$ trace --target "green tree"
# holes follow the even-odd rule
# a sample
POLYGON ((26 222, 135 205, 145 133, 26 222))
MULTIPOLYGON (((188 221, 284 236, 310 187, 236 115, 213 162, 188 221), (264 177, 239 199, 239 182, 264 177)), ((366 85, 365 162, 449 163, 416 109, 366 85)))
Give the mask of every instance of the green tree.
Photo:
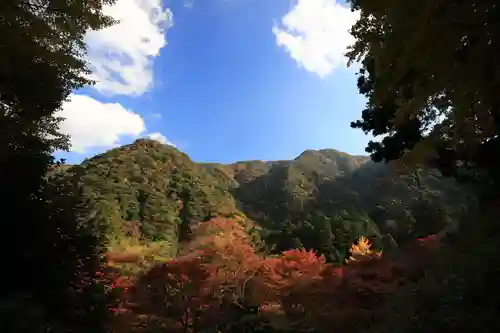
POLYGON ((91 280, 93 271, 99 264, 100 239, 92 232, 92 227, 79 219, 78 206, 74 206, 80 195, 66 186, 62 188, 49 182, 46 177, 47 172, 55 166, 51 154, 57 149, 68 148, 68 138, 58 132, 59 119, 54 114, 73 90, 91 83, 86 77, 89 72, 83 57, 85 52, 84 35, 90 29, 100 29, 114 22, 102 13, 103 6, 113 4, 113 0, 81 1, 5 0, 0 3, 0 175, 2 198, 2 231, 12 242, 2 241, 3 266, 12 273, 4 274, 0 294, 0 322, 7 323, 6 332, 39 332, 52 331, 77 332, 100 331, 104 329, 99 309, 103 310, 103 303, 92 304, 99 298, 87 288, 95 288, 91 282, 81 283, 91 280))
POLYGON ((360 119, 350 125, 376 136, 384 136, 381 140, 369 143, 367 150, 376 161, 396 160, 402 157, 413 163, 423 163, 438 167, 445 174, 459 178, 484 182, 490 186, 500 182, 500 158, 497 153, 500 146, 500 94, 500 75, 497 69, 500 65, 500 9, 496 0, 474 1, 427 0, 411 2, 404 2, 393 0, 350 0, 352 8, 360 11, 361 17, 351 30, 356 41, 348 55, 351 61, 359 60, 361 64, 358 80, 359 91, 369 99, 360 119))
POLYGON ((180 206, 179 211, 179 241, 185 241, 189 240, 191 232, 191 226, 193 222, 203 221, 209 219, 212 214, 210 210, 210 205, 206 195, 200 187, 200 182, 198 178, 187 172, 182 172, 178 170, 174 170, 168 185, 169 189, 169 196, 175 200, 178 200, 180 206))
POLYGON ((319 215, 313 219, 313 223, 316 228, 317 235, 318 241, 316 246, 318 250, 318 252, 324 255, 326 260, 333 263, 340 264, 342 263, 342 256, 339 250, 342 248, 342 239, 344 235, 343 231, 338 230, 334 230, 335 225, 335 221, 323 215, 319 215))

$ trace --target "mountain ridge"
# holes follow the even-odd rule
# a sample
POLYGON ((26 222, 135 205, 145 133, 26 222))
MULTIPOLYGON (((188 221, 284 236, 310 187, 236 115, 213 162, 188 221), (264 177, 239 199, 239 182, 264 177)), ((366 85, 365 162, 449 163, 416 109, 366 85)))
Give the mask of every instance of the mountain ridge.
MULTIPOLYGON (((300 153, 295 158, 289 159, 263 160, 259 159, 237 160, 233 162, 227 162, 201 161, 197 161, 190 158, 193 162, 201 165, 214 166, 216 165, 229 166, 241 164, 255 163, 266 164, 272 164, 291 161, 299 159, 303 155, 310 152, 315 153, 336 153, 340 155, 343 155, 362 160, 370 161, 371 160, 369 155, 350 154, 333 148, 322 148, 320 149, 307 149, 300 153)), ((156 140, 147 138, 140 138, 131 143, 112 148, 106 151, 84 159, 81 163, 61 163, 65 166, 73 166, 81 164, 90 159, 96 158, 113 150, 123 148, 134 145, 147 144, 167 147, 189 157, 190 156, 174 146, 160 142, 156 140)))
POLYGON ((147 139, 140 139, 130 144, 115 148, 85 160, 81 164, 62 168, 61 172, 68 176, 76 176, 94 217, 106 226, 112 247, 126 239, 135 239, 136 243, 166 242, 172 245, 167 256, 174 256, 189 237, 190 225, 217 216, 233 217, 239 216, 256 223, 264 232, 261 236, 268 245, 279 250, 298 247, 312 248, 323 253, 329 253, 332 260, 341 260, 345 247, 361 235, 370 236, 377 245, 388 234, 398 242, 404 242, 409 233, 414 237, 435 231, 443 227, 444 215, 457 215, 456 202, 466 201, 457 185, 434 174, 422 171, 418 174, 397 175, 391 171, 391 166, 373 163, 367 156, 353 156, 334 149, 306 150, 291 160, 266 161, 252 160, 228 164, 195 162, 186 154, 174 147, 147 139), (417 205, 427 205, 428 216, 417 216, 417 205), (386 224, 388 220, 398 220, 397 231, 386 224), (326 229, 334 237, 329 241, 321 238, 326 229), (427 224, 426 220, 439 221, 435 225, 427 224), (332 244, 341 241, 334 249, 332 244))

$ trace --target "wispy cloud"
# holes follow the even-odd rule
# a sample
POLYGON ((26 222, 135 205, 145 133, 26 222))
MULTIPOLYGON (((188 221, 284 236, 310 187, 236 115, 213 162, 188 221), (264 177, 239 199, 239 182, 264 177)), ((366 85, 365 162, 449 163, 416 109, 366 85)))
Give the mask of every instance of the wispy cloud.
POLYGON ((157 119, 159 119, 157 120, 162 119, 162 115, 159 113, 149 113, 149 116, 152 118, 157 119))
POLYGON ((335 68, 346 65, 345 54, 348 46, 352 44, 354 40, 349 30, 359 17, 359 13, 352 11, 333 0, 298 0, 296 4, 281 20, 280 24, 276 24, 273 28, 277 44, 285 49, 300 67, 324 77, 331 73, 335 68))

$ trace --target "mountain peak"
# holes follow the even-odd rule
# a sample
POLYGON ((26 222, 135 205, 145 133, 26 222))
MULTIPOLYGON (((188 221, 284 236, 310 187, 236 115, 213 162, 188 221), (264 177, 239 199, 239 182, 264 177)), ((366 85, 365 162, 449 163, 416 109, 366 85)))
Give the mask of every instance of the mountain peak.
POLYGON ((150 147, 161 146, 167 146, 172 148, 176 148, 175 147, 163 143, 157 140, 145 137, 144 138, 140 138, 135 140, 132 144, 133 145, 150 147))

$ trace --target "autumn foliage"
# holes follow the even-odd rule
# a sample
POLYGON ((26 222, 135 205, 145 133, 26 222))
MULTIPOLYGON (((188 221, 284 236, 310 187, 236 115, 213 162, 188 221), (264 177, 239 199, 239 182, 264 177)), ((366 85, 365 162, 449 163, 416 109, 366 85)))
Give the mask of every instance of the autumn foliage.
POLYGON ((170 332, 199 332, 203 330, 226 331, 245 330, 238 325, 240 321, 251 317, 270 324, 275 329, 293 329, 299 332, 313 328, 319 332, 330 332, 334 329, 344 330, 367 325, 381 304, 396 290, 404 277, 408 268, 397 261, 387 259, 380 253, 372 250, 370 241, 363 237, 351 247, 351 255, 346 265, 335 267, 326 262, 325 258, 313 252, 301 249, 286 251, 277 256, 266 256, 257 252, 245 230, 243 221, 216 218, 192 229, 196 236, 183 255, 168 262, 154 267, 136 278, 126 293, 117 318, 119 332, 149 330, 156 328, 166 329, 170 332))

